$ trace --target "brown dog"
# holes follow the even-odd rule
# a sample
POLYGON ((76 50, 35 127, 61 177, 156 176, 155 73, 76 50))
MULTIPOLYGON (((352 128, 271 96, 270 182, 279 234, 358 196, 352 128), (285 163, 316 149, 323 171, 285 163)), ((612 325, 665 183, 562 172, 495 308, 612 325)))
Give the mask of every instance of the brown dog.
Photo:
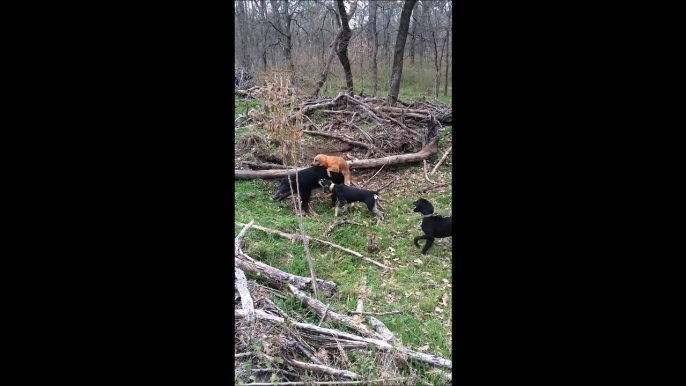
POLYGON ((341 157, 333 156, 329 156, 322 154, 320 154, 315 157, 313 162, 313 166, 322 166, 327 168, 327 175, 331 178, 331 172, 335 172, 343 174, 344 178, 344 184, 350 187, 351 183, 351 179, 350 170, 347 161, 341 157))

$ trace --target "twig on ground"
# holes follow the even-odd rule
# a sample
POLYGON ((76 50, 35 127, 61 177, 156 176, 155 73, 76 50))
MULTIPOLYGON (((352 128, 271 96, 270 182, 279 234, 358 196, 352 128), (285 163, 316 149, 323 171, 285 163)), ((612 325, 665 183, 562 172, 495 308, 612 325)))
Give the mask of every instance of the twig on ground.
POLYGON ((323 365, 323 363, 317 358, 301 343, 297 341, 292 341, 291 344, 296 347, 309 359, 314 363, 319 365, 323 365))
MULTIPOLYGON (((336 376, 344 377, 350 379, 358 379, 359 377, 357 374, 346 370, 341 370, 326 366, 322 365, 308 363, 299 361, 292 359, 288 359, 284 358, 288 364, 294 367, 310 370, 316 372, 328 374, 336 376)), ((285 384, 280 382, 279 382, 279 385, 285 384)))
POLYGON ((439 184, 431 186, 418 190, 419 193, 425 193, 430 190, 436 189, 442 187, 450 185, 450 183, 442 183, 440 184, 439 184))
POLYGON ((432 175, 436 172, 439 167, 444 161, 445 160, 452 149, 452 147, 450 147, 443 156, 438 163, 430 173, 432 175))
POLYGON ((362 186, 363 187, 365 187, 368 182, 372 179, 385 167, 387 163, 384 163, 378 171, 371 177, 366 181, 364 183, 362 186))
POLYGON ((401 311, 379 312, 364 312, 347 310, 349 313, 354 314, 366 315, 377 316, 398 315, 404 313, 401 311))
MULTIPOLYGON (((306 236, 309 240, 313 240, 318 242, 338 249, 353 255, 363 260, 388 270, 393 270, 394 268, 386 266, 374 260, 364 256, 359 253, 349 249, 333 243, 315 238, 310 236, 306 236)), ((290 240, 302 240, 302 236, 298 235, 290 234, 276 230, 271 229, 259 226, 260 225, 253 225, 253 228, 264 231, 264 232, 276 234, 289 239, 290 240)), ((245 224, 235 222, 235 226, 244 226, 245 224)))
POLYGON ((437 183, 429 179, 427 172, 427 164, 426 160, 423 160, 424 168, 424 175, 427 181, 431 183, 432 184, 434 184, 437 183))
POLYGON ((335 227, 345 224, 351 224, 361 226, 365 226, 362 224, 346 220, 336 220, 324 231, 321 237, 326 237, 332 232, 335 227))

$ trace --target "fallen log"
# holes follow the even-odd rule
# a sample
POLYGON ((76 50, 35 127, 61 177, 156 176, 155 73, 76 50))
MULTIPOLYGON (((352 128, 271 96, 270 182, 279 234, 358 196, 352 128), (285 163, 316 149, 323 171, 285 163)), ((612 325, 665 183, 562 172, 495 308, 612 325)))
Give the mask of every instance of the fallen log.
MULTIPOLYGON (((437 153, 439 137, 437 136, 417 153, 404 154, 396 155, 374 159, 367 159, 348 161, 348 165, 352 169, 374 168, 379 167, 385 164, 391 165, 418 162, 422 161, 437 153)), ((235 179, 261 179, 284 178, 287 176, 287 170, 243 170, 235 169, 235 179)), ((297 171, 305 169, 310 166, 294 169, 297 171)))
MULTIPOLYGON (((295 287, 302 290, 310 290, 312 287, 312 279, 308 277, 296 276, 265 264, 258 261, 250 261, 242 257, 242 253, 235 256, 235 263, 237 267, 245 271, 265 278, 268 283, 276 288, 281 289, 286 284, 291 284, 295 287)), ((328 297, 333 296, 337 289, 337 285, 332 281, 325 281, 321 279, 317 279, 317 288, 322 291, 328 297)))
MULTIPOLYGON (((288 324, 301 331, 328 336, 340 339, 344 339, 357 342, 362 342, 373 345, 384 351, 396 352, 401 355, 405 355, 414 360, 423 362, 434 366, 438 366, 452 369, 452 361, 434 355, 421 353, 415 351, 409 350, 402 346, 392 344, 383 340, 364 337, 332 329, 317 326, 312 324, 302 323, 289 319, 288 324)), ((262 310, 255 309, 255 317, 259 319, 269 320, 281 324, 286 325, 286 321, 282 318, 277 316, 268 314, 262 310)), ((234 309, 234 315, 235 319, 243 319, 248 315, 247 311, 240 309, 234 309)))
POLYGON ((270 163, 266 163, 249 161, 241 161, 242 164, 245 164, 252 168, 257 169, 267 170, 276 169, 286 169, 289 167, 288 166, 270 163))

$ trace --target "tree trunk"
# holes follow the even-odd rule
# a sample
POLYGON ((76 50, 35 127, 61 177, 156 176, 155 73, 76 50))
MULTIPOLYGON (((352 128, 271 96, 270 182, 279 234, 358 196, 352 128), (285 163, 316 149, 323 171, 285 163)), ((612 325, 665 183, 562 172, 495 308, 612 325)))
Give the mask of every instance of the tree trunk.
POLYGON ((281 19, 281 13, 279 10, 279 3, 275 0, 270 0, 273 10, 273 17, 274 21, 272 25, 277 32, 283 36, 284 40, 284 54, 289 70, 294 71, 294 68, 291 55, 292 49, 292 42, 290 28, 291 20, 291 16, 289 13, 289 5, 288 0, 284 0, 283 2, 285 6, 284 11, 286 22, 286 28, 284 28, 281 19))
POLYGON ((417 17, 413 17, 412 20, 411 45, 410 43, 410 60, 411 64, 415 64, 415 50, 416 38, 418 23, 417 17))
MULTIPOLYGON (((341 37, 343 30, 342 26, 341 26, 331 45, 331 49, 327 60, 321 73, 320 78, 316 86, 314 91, 313 96, 317 97, 321 88, 324 84, 328 76, 330 66, 333 59, 337 51, 338 42, 341 37)), ((347 17, 348 21, 351 19, 357 7, 357 1, 355 1, 350 7, 347 17)))
POLYGON ((451 27, 452 27, 451 23, 452 9, 451 4, 452 3, 448 2, 449 11, 448 28, 447 32, 446 55, 446 65, 444 91, 444 96, 447 96, 448 75, 449 67, 449 60, 448 56, 449 56, 450 43, 451 27))
POLYGON ((266 0, 260 0, 260 11, 263 24, 262 30, 263 36, 262 58, 263 70, 265 73, 267 70, 267 63, 268 41, 269 29, 267 25, 266 9, 267 5, 266 4, 266 0))
MULTIPOLYGON (((438 137, 436 137, 417 153, 405 154, 397 155, 375 159, 368 159, 348 161, 349 168, 353 169, 376 168, 385 165, 390 165, 419 162, 428 158, 438 152, 438 137)), ((287 170, 235 170, 235 179, 262 179, 285 178, 287 175, 287 170)), ((305 169, 308 167, 297 168, 294 172, 305 169)))
POLYGON ((378 49, 378 34, 376 26, 377 16, 377 2, 372 0, 370 4, 371 8, 371 15, 373 20, 370 21, 372 26, 373 38, 373 44, 372 65, 373 87, 373 96, 377 97, 378 87, 377 59, 378 49))
POLYGON ((401 81, 404 53, 404 47, 406 42, 410 19, 412 12, 417 0, 405 0, 402 10, 399 28, 395 46, 389 92, 388 101, 392 107, 398 99, 399 90, 401 81))
POLYGON ((339 42, 337 52, 338 57, 343 67, 345 73, 347 93, 352 95, 353 91, 353 81, 352 72, 347 53, 348 51, 348 46, 352 33, 350 29, 346 12, 343 0, 337 0, 337 3, 341 20, 342 28, 342 33, 339 42))

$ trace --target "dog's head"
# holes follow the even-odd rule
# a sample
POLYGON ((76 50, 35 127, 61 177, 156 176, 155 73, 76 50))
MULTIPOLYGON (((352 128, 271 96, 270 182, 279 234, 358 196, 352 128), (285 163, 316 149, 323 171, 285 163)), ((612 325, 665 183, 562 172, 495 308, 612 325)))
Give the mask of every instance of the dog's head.
POLYGON ((412 204, 415 206, 413 212, 419 212, 425 215, 430 214, 434 212, 434 207, 428 200, 421 198, 416 201, 412 204))
POLYGON ((280 180, 279 183, 277 190, 273 196, 272 195, 272 200, 282 201, 284 199, 290 196, 291 194, 291 188, 289 185, 288 178, 287 178, 280 180))
POLYGON ((318 154, 314 159, 312 165, 315 166, 329 166, 327 165, 326 164, 327 156, 323 154, 318 154))
POLYGON ((318 181, 319 185, 323 188, 324 192, 331 193, 333 188, 334 188, 334 183, 331 181, 327 179, 319 179, 318 181))

